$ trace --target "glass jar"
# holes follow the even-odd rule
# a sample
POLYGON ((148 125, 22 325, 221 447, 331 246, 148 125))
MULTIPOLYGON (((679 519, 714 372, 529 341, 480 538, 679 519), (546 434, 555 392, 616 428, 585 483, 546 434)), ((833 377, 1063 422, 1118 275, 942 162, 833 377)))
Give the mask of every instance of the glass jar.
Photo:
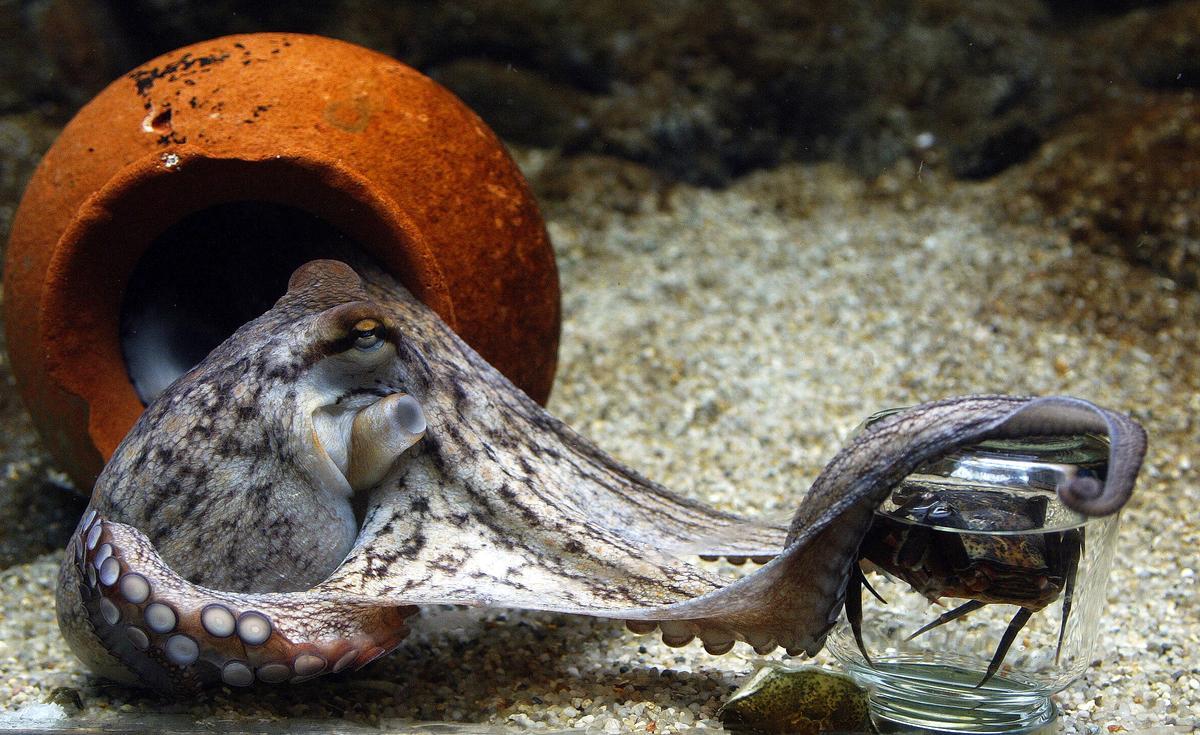
POLYGON ((1058 712, 1049 697, 1080 677, 1093 659, 1119 517, 1086 518, 1063 505, 1054 493, 1058 484, 1078 475, 1105 478, 1108 444, 1104 436, 1078 435, 985 442, 961 449, 926 464, 900 483, 879 510, 862 548, 865 590, 852 583, 847 595, 862 595, 861 649, 845 616, 829 637, 830 650, 869 693, 873 723, 880 731, 977 733, 1052 731, 1058 712))

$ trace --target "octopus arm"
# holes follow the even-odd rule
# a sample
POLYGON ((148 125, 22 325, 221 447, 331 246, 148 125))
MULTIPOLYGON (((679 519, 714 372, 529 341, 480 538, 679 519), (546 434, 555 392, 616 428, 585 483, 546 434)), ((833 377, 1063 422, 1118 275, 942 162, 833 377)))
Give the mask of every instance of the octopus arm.
MULTIPOLYGON (((1106 433, 1111 441, 1108 476, 1100 491, 1079 504, 1066 488, 1058 489, 1065 502, 1085 513, 1118 508, 1129 498, 1145 447, 1145 434, 1133 420, 1077 398, 1055 397, 967 396, 916 406, 867 429, 832 459, 799 505, 785 547, 762 568, 737 580, 722 579, 616 523, 603 502, 595 514, 564 506, 539 505, 527 499, 487 506, 489 517, 475 516, 471 534, 476 542, 464 545, 463 527, 440 527, 436 505, 416 524, 386 510, 396 498, 381 498, 372 528, 329 583, 342 594, 400 604, 460 603, 541 609, 625 619, 634 630, 648 631, 659 626, 666 642, 680 645, 698 637, 711 652, 724 652, 741 639, 762 653, 780 645, 793 654, 818 652, 843 606, 851 568, 876 508, 898 482, 924 462, 958 447, 992 438, 1096 432, 1106 433), (372 562, 407 544, 410 548, 416 533, 432 549, 382 577, 365 574, 372 562), (503 518, 521 518, 514 526, 503 518)), ((456 487, 438 487, 447 512, 477 504, 479 499, 455 498, 456 487)), ((402 495, 410 499, 422 484, 418 460, 402 495)))
POLYGON ((117 681, 168 691, 194 691, 213 683, 243 688, 257 682, 286 683, 359 668, 395 648, 409 631, 404 621, 418 608, 343 599, 319 589, 293 593, 232 593, 206 588, 187 581, 166 564, 143 533, 131 526, 106 520, 90 510, 72 538, 60 575, 59 596, 60 613, 90 634, 66 636, 76 654, 95 671, 117 681))

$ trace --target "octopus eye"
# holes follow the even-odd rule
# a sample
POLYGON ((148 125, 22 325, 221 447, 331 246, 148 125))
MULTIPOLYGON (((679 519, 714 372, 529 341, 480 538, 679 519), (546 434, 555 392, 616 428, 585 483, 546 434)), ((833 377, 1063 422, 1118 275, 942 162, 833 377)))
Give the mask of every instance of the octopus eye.
POLYGON ((384 342, 382 337, 383 325, 374 319, 364 319, 357 322, 351 329, 351 336, 354 340, 354 346, 357 350, 368 352, 379 348, 384 342))

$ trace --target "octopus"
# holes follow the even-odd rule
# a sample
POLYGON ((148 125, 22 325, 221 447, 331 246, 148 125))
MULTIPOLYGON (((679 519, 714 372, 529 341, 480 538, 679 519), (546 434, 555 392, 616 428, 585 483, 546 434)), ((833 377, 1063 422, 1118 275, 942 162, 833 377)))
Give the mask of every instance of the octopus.
POLYGON ((380 270, 315 260, 294 272, 286 293, 263 315, 247 323, 151 403, 103 470, 64 557, 57 589, 58 622, 73 651, 96 673, 115 681, 179 693, 211 685, 281 684, 359 668, 397 647, 408 632, 405 621, 422 606, 455 605, 522 608, 623 620, 636 633, 659 631, 666 644, 680 647, 698 638, 709 654, 725 654, 740 640, 762 654, 777 647, 814 656, 839 616, 875 509, 916 466, 957 446, 997 437, 1097 432, 1110 438, 1110 462, 1103 482, 1083 477, 1056 490, 1065 504, 1087 515, 1114 513, 1129 499, 1145 448, 1145 435, 1134 420, 1077 398, 968 396, 922 404, 868 427, 836 454, 800 501, 789 526, 745 519, 680 496, 623 465, 545 411, 465 344, 441 319, 380 270), (701 562, 717 557, 757 561, 763 566, 733 581, 713 572, 701 562))

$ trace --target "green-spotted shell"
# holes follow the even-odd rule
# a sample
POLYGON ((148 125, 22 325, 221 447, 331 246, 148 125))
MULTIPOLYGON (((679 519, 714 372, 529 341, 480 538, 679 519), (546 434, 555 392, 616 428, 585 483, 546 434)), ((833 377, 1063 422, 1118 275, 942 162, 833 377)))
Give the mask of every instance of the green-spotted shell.
POLYGON ((758 670, 722 707, 718 714, 724 724, 732 729, 774 733, 796 733, 800 735, 833 731, 869 731, 867 695, 848 676, 815 666, 795 668, 776 665, 767 665, 758 670))

